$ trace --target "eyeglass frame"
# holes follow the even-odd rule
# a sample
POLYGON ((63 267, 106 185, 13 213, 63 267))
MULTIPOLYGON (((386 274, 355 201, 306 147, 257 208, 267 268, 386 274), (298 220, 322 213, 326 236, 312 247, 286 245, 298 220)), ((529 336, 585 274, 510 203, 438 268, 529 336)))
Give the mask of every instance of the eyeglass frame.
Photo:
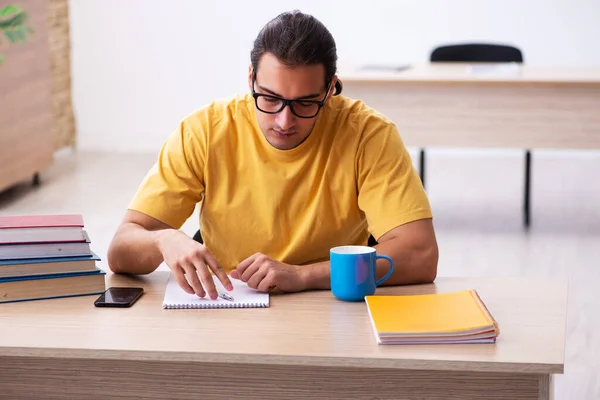
POLYGON ((290 100, 281 97, 263 93, 257 93, 254 89, 254 85, 256 81, 256 72, 253 72, 252 77, 252 95, 255 101, 255 105, 258 110, 264 113, 269 114, 277 114, 283 111, 287 105, 290 107, 290 111, 297 117, 307 119, 316 118, 318 115, 322 107, 323 107, 331 89, 331 81, 327 84, 327 88, 326 93, 323 100, 312 100, 294 99, 290 100), (316 104, 319 106, 314 116, 300 116, 294 111, 293 104, 297 102, 306 102, 316 104), (258 105, 258 97, 265 97, 280 100, 282 104, 281 108, 277 111, 270 112, 262 110, 258 105))

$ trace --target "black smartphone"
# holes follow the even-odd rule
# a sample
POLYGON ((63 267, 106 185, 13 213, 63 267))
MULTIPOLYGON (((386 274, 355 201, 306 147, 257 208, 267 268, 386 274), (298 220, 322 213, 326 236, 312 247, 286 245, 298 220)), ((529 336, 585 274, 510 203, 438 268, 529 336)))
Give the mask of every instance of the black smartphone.
POLYGON ((111 287, 105 291, 93 304, 97 307, 131 307, 140 297, 144 293, 143 288, 135 287, 111 287))

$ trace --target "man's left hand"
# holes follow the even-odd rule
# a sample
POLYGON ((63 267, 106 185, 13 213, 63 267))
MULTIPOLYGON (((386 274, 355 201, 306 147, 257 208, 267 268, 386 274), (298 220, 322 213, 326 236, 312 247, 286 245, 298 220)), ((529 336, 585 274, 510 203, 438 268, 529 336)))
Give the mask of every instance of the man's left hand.
POLYGON ((306 289, 305 277, 301 270, 301 267, 280 262, 272 259, 264 254, 257 253, 242 261, 231 273, 231 277, 235 279, 239 279, 247 283, 249 287, 256 289, 262 292, 268 292, 276 288, 283 292, 298 292, 306 289))

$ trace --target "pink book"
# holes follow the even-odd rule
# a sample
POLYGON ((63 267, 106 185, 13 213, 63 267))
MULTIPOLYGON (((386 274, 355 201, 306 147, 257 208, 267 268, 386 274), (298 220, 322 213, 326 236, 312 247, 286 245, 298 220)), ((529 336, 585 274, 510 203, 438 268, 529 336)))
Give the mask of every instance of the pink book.
POLYGON ((0 229, 7 228, 28 228, 51 227, 64 227, 71 226, 84 227, 83 216, 79 214, 57 214, 55 215, 35 215, 13 216, 0 216, 0 229))
POLYGON ((57 242, 81 242, 87 240, 83 231, 84 224, 82 215, 76 214, 58 214, 54 215, 35 215, 13 216, 0 216, 0 244, 19 244, 34 243, 57 242))

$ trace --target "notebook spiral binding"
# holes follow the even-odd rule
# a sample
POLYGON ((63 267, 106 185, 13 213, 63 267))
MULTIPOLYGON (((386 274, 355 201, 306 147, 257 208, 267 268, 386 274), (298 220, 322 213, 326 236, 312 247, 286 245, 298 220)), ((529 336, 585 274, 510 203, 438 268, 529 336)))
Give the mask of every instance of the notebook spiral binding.
POLYGON ((163 308, 172 309, 213 309, 218 308, 222 309, 229 308, 265 308, 269 306, 262 303, 250 303, 228 304, 220 303, 218 304, 177 304, 167 305, 163 308))

